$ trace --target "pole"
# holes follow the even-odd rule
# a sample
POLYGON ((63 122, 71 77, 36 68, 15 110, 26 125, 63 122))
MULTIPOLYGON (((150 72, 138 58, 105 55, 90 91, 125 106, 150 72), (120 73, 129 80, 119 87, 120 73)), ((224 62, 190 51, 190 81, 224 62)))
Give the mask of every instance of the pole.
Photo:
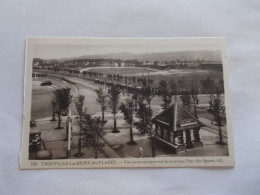
POLYGON ((70 158, 71 150, 71 121, 72 123, 71 114, 71 108, 69 108, 68 121, 68 141, 67 154, 67 158, 70 158))

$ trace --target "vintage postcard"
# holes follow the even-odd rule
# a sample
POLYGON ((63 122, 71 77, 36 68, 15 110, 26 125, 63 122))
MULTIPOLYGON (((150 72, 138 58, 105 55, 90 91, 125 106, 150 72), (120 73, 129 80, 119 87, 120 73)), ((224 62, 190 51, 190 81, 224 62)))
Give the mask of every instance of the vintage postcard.
POLYGON ((225 38, 187 38, 165 39, 127 39, 105 38, 56 38, 28 37, 26 41, 26 55, 24 79, 24 97, 22 143, 20 158, 20 169, 76 168, 128 168, 141 167, 145 168, 156 167, 219 167, 235 165, 228 80, 228 68, 225 42, 225 38))

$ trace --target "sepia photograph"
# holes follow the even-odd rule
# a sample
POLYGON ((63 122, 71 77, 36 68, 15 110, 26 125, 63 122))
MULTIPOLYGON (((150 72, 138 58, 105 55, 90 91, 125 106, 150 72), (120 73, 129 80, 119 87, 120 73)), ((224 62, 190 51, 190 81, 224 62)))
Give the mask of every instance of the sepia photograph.
POLYGON ((24 104, 22 148, 20 158, 20 169, 60 168, 159 167, 192 167, 215 166, 234 166, 234 157, 227 68, 227 61, 224 38, 143 39, 67 38, 46 38, 28 37, 26 45, 26 58, 24 82, 24 104))

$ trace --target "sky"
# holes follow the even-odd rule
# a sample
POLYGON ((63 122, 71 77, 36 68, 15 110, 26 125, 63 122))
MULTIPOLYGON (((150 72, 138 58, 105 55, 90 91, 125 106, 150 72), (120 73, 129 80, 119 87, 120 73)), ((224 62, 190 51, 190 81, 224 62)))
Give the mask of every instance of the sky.
POLYGON ((216 46, 208 44, 201 45, 191 44, 175 44, 164 42, 137 42, 121 41, 120 43, 116 42, 107 42, 101 43, 101 42, 86 44, 73 43, 67 44, 62 43, 54 44, 35 44, 33 50, 34 58, 51 59, 69 58, 74 57, 78 57, 86 55, 98 55, 116 53, 122 53, 124 52, 136 54, 149 53, 158 53, 180 51, 203 50, 216 50, 216 46))

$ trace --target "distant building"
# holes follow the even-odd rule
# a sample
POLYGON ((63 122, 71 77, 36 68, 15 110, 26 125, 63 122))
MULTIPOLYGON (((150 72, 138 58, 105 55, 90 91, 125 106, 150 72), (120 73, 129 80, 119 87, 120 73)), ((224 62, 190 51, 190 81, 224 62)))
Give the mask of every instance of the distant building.
POLYGON ((125 67, 126 65, 127 64, 123 61, 121 61, 120 66, 121 67, 125 67))
POLYGON ((200 63, 196 62, 187 62, 186 64, 188 68, 195 68, 199 67, 200 63))
POLYGON ((143 65, 148 66, 146 65, 150 66, 154 64, 150 61, 145 61, 144 60, 143 65))
POLYGON ((222 61, 204 61, 200 63, 199 68, 203 69, 207 69, 216 70, 223 71, 223 66, 222 61))
POLYGON ((110 61, 100 61, 99 64, 100 67, 111 67, 111 65, 110 61))
POLYGON ((197 119, 189 112, 184 109, 176 103, 171 105, 166 109, 154 117, 151 121, 155 125, 154 132, 155 130, 155 135, 157 142, 172 149, 173 152, 176 153, 180 151, 184 151, 187 149, 202 147, 202 143, 200 137, 200 129, 201 125, 197 119))

